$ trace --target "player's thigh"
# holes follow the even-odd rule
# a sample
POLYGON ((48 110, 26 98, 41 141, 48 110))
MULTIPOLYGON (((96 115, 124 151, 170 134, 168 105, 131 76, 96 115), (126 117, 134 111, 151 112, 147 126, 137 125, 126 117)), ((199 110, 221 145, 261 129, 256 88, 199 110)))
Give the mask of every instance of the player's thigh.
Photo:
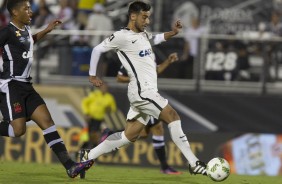
POLYGON ((168 104, 162 111, 160 114, 160 118, 159 119, 164 121, 164 122, 168 123, 178 120, 180 120, 180 118, 177 112, 168 104))
POLYGON ((144 138, 148 137, 148 136, 150 132, 150 128, 146 126, 142 129, 142 130, 139 135, 140 138, 144 138))
POLYGON ((31 116, 31 120, 32 120, 43 130, 48 128, 54 125, 54 123, 52 119, 49 111, 46 105, 47 104, 42 104, 38 106, 33 112, 31 116))
POLYGON ((125 129, 125 135, 129 141, 130 140, 132 142, 136 141, 140 134, 143 129, 144 129, 145 125, 139 121, 135 119, 131 120, 127 120, 127 121, 125 129))
POLYGON ((26 122, 27 122, 26 118, 18 118, 13 120, 9 123, 12 125, 15 136, 18 137, 24 135, 26 131, 26 122))

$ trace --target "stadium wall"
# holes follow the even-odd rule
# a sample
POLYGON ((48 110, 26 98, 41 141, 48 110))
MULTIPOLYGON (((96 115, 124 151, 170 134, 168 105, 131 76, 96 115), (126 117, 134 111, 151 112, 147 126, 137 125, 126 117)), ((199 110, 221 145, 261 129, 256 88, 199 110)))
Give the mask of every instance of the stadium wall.
MULTIPOLYGON (((184 126, 184 131, 187 135, 190 143, 191 148, 198 158, 206 162, 215 157, 225 157, 229 162, 233 173, 252 175, 258 175, 262 174, 271 175, 282 175, 282 135, 255 133, 245 133, 213 131, 207 132, 192 132, 184 126)), ((46 101, 54 120, 57 124, 58 130, 70 154, 74 157, 79 150, 82 143, 79 139, 75 138, 82 130, 85 124, 80 111, 80 101, 85 94, 83 88, 55 86, 36 86, 36 88, 46 101)), ((40 129, 30 121, 25 135, 19 138, 8 138, 0 137, 0 160, 24 162, 53 163, 58 162, 54 155, 45 142, 40 129)), ((102 156, 97 159, 99 164, 108 164, 138 166, 154 167, 158 167, 159 163, 155 154, 150 138, 139 140, 134 144, 121 149, 117 152, 102 156)), ((187 169, 187 164, 180 151, 171 140, 167 129, 165 129, 165 135, 167 150, 167 159, 169 164, 177 168, 187 169)), ((120 104, 124 103, 124 97, 113 90, 114 94, 117 98, 117 102, 121 109, 118 116, 124 116, 124 109, 128 109, 127 105, 121 108, 120 104)), ((113 118, 114 114, 109 116, 107 121, 111 122, 113 126, 116 125, 116 121, 122 121, 122 118, 113 118)))

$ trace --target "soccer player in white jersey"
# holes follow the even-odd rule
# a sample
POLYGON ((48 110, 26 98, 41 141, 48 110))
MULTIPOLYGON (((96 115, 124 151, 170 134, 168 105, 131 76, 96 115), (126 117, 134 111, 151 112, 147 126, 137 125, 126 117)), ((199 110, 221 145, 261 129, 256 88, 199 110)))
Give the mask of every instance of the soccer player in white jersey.
POLYGON ((191 174, 201 174, 206 175, 206 164, 202 162, 193 154, 186 136, 183 132, 180 118, 176 111, 168 104, 168 100, 163 98, 158 92, 157 83, 157 76, 155 56, 152 50, 152 44, 158 44, 176 35, 182 27, 180 21, 176 21, 172 31, 159 34, 154 37, 144 30, 150 24, 151 6, 141 1, 135 1, 129 5, 128 15, 129 21, 127 27, 116 32, 93 49, 91 57, 89 75, 89 80, 96 88, 104 84, 96 75, 97 65, 101 54, 110 50, 116 50, 119 58, 126 70, 130 79, 128 86, 128 96, 130 103, 130 108, 128 113, 126 126, 124 131, 115 133, 111 135, 104 141, 96 147, 84 153, 84 159, 95 159, 101 155, 116 150, 125 145, 135 142, 143 128, 148 122, 150 116, 168 123, 168 127, 170 132, 171 138, 181 151, 187 160, 189 165, 189 170, 191 174))

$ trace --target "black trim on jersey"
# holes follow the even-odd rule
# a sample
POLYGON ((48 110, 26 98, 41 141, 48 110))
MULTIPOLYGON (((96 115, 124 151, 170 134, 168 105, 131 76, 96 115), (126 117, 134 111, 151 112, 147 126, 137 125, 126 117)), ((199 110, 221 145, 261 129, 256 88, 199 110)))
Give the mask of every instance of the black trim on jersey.
POLYGON ((148 33, 146 32, 144 32, 148 40, 150 40, 149 37, 148 33))
POLYGON ((139 81, 138 78, 137 74, 134 67, 132 63, 125 53, 122 51, 120 51, 123 56, 125 57, 129 64, 137 80, 138 93, 141 99, 149 101, 152 103, 161 111, 163 110, 156 102, 151 99, 142 97, 141 94, 141 86, 139 81))
POLYGON ((130 29, 127 27, 123 27, 120 29, 124 29, 129 31, 130 29))

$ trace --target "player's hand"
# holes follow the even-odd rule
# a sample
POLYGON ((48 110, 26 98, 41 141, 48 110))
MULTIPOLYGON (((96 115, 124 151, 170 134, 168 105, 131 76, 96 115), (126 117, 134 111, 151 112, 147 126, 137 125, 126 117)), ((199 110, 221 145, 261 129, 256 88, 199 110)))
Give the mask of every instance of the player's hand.
POLYGON ((175 53, 171 53, 168 57, 168 59, 169 63, 172 63, 179 60, 178 55, 176 52, 175 53))
POLYGON ((96 76, 89 76, 89 82, 92 83, 95 87, 99 87, 103 85, 103 83, 101 79, 100 79, 96 76))
POLYGON ((58 20, 55 20, 49 23, 49 24, 46 29, 49 33, 50 32, 58 26, 59 25, 63 23, 61 21, 57 19, 58 20))
POLYGON ((174 24, 172 28, 172 31, 176 34, 178 34, 182 28, 183 27, 181 21, 179 20, 177 20, 174 24))

